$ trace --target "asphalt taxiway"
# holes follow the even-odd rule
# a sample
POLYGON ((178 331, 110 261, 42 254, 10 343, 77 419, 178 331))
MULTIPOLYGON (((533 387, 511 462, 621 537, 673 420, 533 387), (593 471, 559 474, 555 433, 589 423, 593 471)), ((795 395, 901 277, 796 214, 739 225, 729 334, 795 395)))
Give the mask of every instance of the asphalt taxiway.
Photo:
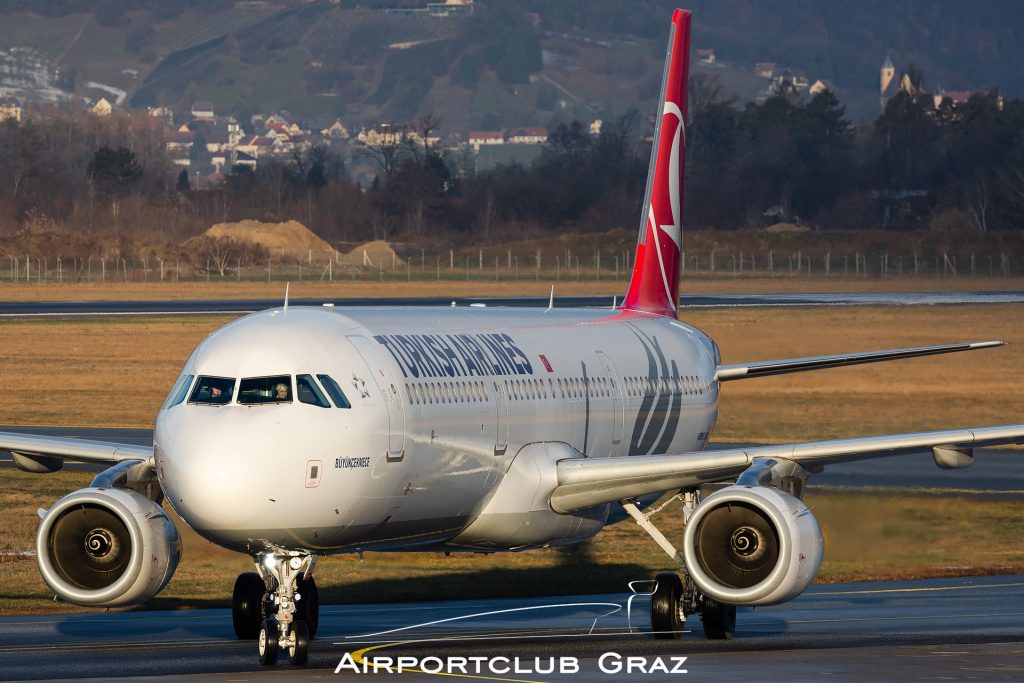
MULTIPOLYGON (((321 606, 320 636, 311 644, 309 666, 291 667, 284 656, 272 670, 257 665, 254 642, 234 640, 229 610, 106 612, 58 616, 0 617, 0 676, 7 680, 172 676, 178 679, 224 681, 326 678, 377 680, 377 676, 350 671, 332 674, 347 651, 358 662, 369 657, 485 657, 484 679, 528 681, 587 681, 612 679, 600 669, 639 656, 652 668, 654 659, 686 656, 686 675, 617 672, 615 680, 815 681, 1024 680, 1024 575, 812 586, 804 595, 782 606, 739 610, 736 636, 730 641, 705 640, 699 618, 691 617, 682 640, 656 640, 648 635, 647 600, 639 596, 629 605, 629 593, 555 598, 528 598, 395 604, 321 606), (542 674, 550 657, 576 657, 579 673, 542 674), (505 663, 495 657, 519 658, 520 672, 497 673, 505 663)), ((400 680, 427 680, 427 675, 405 674, 400 680)))
MULTIPOLYGON (((1024 303, 1024 292, 1008 291, 1004 292, 953 292, 801 293, 682 295, 679 303, 683 307, 838 306, 869 306, 996 304, 1024 303)), ((150 301, 0 301, 0 317, 57 317, 135 315, 240 314, 282 306, 282 299, 242 299, 196 300, 181 299, 150 301)), ((456 298, 433 297, 429 298, 348 298, 290 299, 289 306, 322 306, 327 303, 338 307, 432 306, 482 306, 547 308, 549 297, 528 297, 456 298)), ((557 308, 586 307, 591 308, 610 307, 616 298, 610 294, 603 296, 557 296, 554 303, 557 308)))

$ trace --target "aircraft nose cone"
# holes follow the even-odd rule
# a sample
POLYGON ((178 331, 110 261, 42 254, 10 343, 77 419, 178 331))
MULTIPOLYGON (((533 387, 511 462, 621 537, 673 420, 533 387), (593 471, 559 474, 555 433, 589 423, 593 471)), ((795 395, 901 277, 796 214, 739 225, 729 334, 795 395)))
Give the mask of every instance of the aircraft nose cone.
POLYGON ((164 446, 161 462, 163 484, 173 506, 187 523, 197 531, 236 530, 254 528, 274 494, 271 488, 274 478, 272 469, 266 469, 274 445, 269 436, 252 430, 239 431, 226 425, 191 430, 175 439, 174 445, 164 446))

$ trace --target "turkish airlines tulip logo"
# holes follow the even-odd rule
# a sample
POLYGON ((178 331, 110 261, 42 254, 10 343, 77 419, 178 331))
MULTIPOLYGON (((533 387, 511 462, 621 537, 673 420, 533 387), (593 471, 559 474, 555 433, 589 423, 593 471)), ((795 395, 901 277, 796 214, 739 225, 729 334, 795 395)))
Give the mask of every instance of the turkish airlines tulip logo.
MULTIPOLYGON (((653 234, 657 235, 659 230, 671 239, 677 253, 681 250, 681 239, 680 154, 685 142, 685 122, 679 105, 672 101, 665 101, 663 109, 663 116, 674 115, 676 123, 669 155, 667 173, 656 174, 656 179, 667 180, 668 188, 655 188, 648 206, 649 214, 649 222, 653 234), (655 196, 660 200, 664 196, 667 189, 671 222, 663 225, 655 216, 655 196)), ((661 240, 655 240, 659 266, 665 294, 671 308, 675 308, 673 289, 670 285, 661 244, 661 240)), ((663 205, 663 200, 658 202, 660 211, 663 205)))
POLYGON ((671 222, 667 224, 659 224, 654 215, 653 202, 651 203, 649 221, 673 240, 678 251, 680 247, 681 233, 680 189, 680 154, 685 142, 685 125, 680 108, 675 102, 665 101, 662 116, 670 114, 676 117, 676 126, 673 136, 668 168, 668 192, 671 215, 671 222))

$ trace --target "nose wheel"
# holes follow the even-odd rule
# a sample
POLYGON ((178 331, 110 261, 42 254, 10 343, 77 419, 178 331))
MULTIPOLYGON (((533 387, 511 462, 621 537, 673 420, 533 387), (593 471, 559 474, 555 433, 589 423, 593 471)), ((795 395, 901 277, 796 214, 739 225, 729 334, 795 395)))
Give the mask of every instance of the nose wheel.
POLYGON ((312 574, 317 557, 307 552, 274 548, 258 554, 254 557, 258 573, 242 573, 236 581, 232 605, 233 624, 238 638, 256 638, 259 662, 264 665, 276 665, 279 652, 284 650, 292 664, 303 665, 307 663, 309 641, 314 637, 318 624, 319 611, 318 592, 312 574))

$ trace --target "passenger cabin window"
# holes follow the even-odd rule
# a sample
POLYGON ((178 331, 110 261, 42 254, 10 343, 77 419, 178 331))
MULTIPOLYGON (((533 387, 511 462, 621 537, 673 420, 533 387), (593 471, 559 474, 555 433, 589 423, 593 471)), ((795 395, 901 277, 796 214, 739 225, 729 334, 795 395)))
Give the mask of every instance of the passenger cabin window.
POLYGON ((234 391, 235 379, 229 378, 206 376, 200 376, 196 382, 195 386, 190 395, 189 402, 195 404, 222 405, 230 402, 234 391))
POLYGON ((188 391, 195 376, 193 375, 181 375, 169 394, 162 408, 165 409, 178 405, 184 401, 188 393, 188 391))
POLYGON ((317 378, 323 386, 326 391, 337 408, 350 409, 351 405, 341 388, 333 378, 325 374, 317 374, 317 378))
POLYGON ((238 403, 246 405, 253 405, 279 403, 288 403, 292 402, 291 377, 287 376, 273 376, 250 378, 245 378, 241 380, 239 388, 238 403))
POLYGON ((317 406, 323 408, 330 408, 330 404, 310 374, 296 375, 296 396, 301 403, 317 406))

